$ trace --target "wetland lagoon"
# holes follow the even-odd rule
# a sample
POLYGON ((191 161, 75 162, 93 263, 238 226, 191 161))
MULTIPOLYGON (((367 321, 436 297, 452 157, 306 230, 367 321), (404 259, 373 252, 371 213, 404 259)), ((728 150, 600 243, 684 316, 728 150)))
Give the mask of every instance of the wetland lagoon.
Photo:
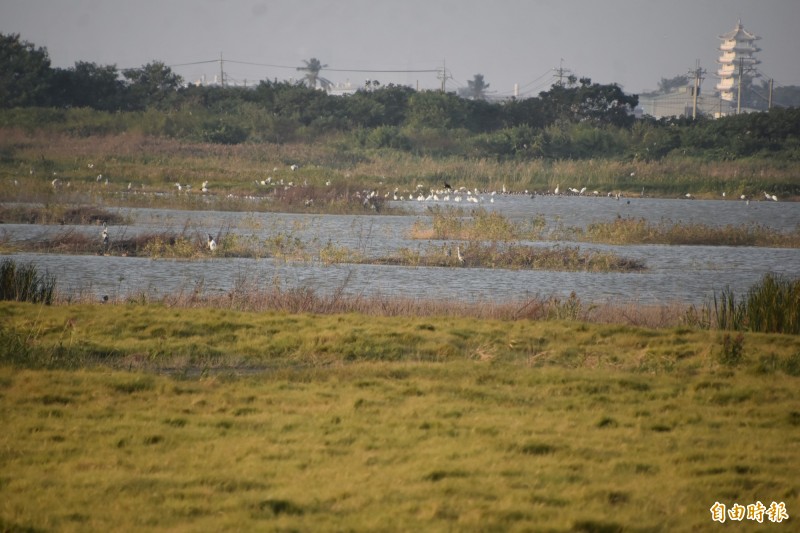
MULTIPOLYGON (((796 334, 752 332, 738 324, 728 330, 697 310, 720 312, 715 298, 729 296, 733 315, 741 306, 733 295, 744 295, 768 273, 794 280, 800 276, 799 203, 790 202, 499 194, 479 194, 475 207, 455 206, 442 201, 388 201, 386 214, 333 214, 104 206, 101 216, 82 223, 29 224, 16 221, 1 224, 3 259, 31 266, 58 284, 54 303, 0 302, 0 413, 7 429, 0 438, 0 527, 4 530, 93 530, 548 531, 706 531, 742 508, 769 526, 784 530, 800 508, 800 399, 800 337, 796 334), (558 259, 555 263, 496 263, 510 248, 558 259), (595 321, 591 309, 611 307, 610 315, 595 321), (206 246, 209 234, 219 243, 215 251, 206 246), (665 238, 696 244, 663 244, 665 238)), ((4 209, 41 210, 41 204, 4 205, 4 209)))
MULTIPOLYGON (((521 236, 514 242, 540 250, 576 249, 583 252, 605 253, 636 261, 643 267, 629 271, 589 271, 577 268, 466 268, 454 261, 446 266, 428 266, 422 261, 380 265, 382 257, 418 256, 440 249, 450 255, 456 246, 467 248, 461 239, 419 239, 412 236, 416 225, 429 225, 432 214, 449 205, 445 202, 389 202, 404 213, 399 215, 340 215, 118 208, 109 211, 125 222, 107 227, 112 242, 145 234, 182 235, 201 244, 210 232, 221 242, 256 243, 263 249, 256 257, 233 257, 211 252, 187 258, 124 257, 120 254, 6 253, 18 261, 35 263, 44 270, 58 273, 60 289, 100 299, 105 295, 118 301, 142 292, 156 298, 172 292, 201 289, 210 293, 226 292, 245 279, 257 285, 278 283, 285 288, 311 288, 323 295, 338 291, 353 295, 449 300, 471 303, 486 301, 517 301, 533 297, 567 297, 574 292, 585 301, 598 304, 610 301, 651 305, 660 303, 701 304, 726 287, 744 293, 768 271, 791 277, 800 276, 800 247, 633 244, 622 245, 558 240, 558 233, 580 231, 593 224, 629 220, 665 225, 682 224, 706 227, 756 227, 768 232, 790 234, 800 232, 800 203, 790 202, 655 199, 649 198, 612 199, 575 196, 481 195, 479 207, 458 207, 453 216, 469 220, 476 211, 500 214, 508 224, 540 224, 537 241, 521 236), (339 260, 330 259, 331 250, 348 252, 339 260)), ((7 251, 20 243, 62 238, 78 233, 101 249, 99 225, 55 225, 3 224, 0 228, 7 251)))

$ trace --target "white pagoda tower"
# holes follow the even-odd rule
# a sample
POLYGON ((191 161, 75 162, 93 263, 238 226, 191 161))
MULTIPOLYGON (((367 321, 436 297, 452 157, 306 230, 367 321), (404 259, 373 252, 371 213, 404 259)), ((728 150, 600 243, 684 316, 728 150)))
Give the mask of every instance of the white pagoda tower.
POLYGON ((718 37, 723 41, 719 48, 721 54, 717 62, 721 65, 716 73, 720 80, 716 87, 720 94, 721 99, 731 102, 737 101, 738 83, 740 74, 745 74, 760 62, 753 55, 761 49, 753 43, 761 38, 745 30, 739 19, 736 28, 718 37))

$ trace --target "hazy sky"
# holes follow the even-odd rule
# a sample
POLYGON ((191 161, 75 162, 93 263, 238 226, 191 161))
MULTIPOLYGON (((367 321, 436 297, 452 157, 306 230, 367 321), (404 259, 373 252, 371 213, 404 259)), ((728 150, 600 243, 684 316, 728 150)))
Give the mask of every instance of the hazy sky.
MULTIPOLYGON (((334 70, 437 70, 445 63, 449 77, 446 87, 452 92, 480 73, 497 95, 510 95, 516 82, 522 95, 535 95, 549 87, 559 66, 600 83, 619 83, 629 94, 655 89, 660 79, 686 73, 697 63, 707 71, 704 87, 710 89, 716 82, 718 36, 732 29, 740 18, 746 29, 762 37, 759 70, 780 85, 800 85, 800 0, 271 0, 0 0, 0 34, 19 33, 22 39, 47 49, 54 67, 69 68, 78 60, 132 69, 158 59, 189 81, 218 74, 221 53, 226 76, 238 82, 299 77, 295 68, 314 56, 334 70)), ((325 70, 321 75, 336 83, 363 84, 365 78, 432 89, 441 85, 436 72, 348 72, 325 70)))

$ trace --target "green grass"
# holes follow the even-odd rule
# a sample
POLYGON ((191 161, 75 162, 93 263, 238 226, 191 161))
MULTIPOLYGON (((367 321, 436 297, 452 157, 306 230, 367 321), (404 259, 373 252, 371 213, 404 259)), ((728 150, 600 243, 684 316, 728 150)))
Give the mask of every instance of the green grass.
POLYGON ((784 501, 791 517, 799 506, 800 399, 796 396, 800 337, 743 332, 738 361, 722 361, 729 342, 720 332, 678 328, 660 330, 567 321, 489 320, 438 317, 368 317, 358 314, 311 315, 110 304, 53 306, 8 302, 1 304, 0 415, 5 424, 0 440, 0 521, 5 529, 130 530, 431 530, 664 531, 708 529, 712 504, 784 501))
POLYGON ((2 457, 3 527, 48 529, 249 530, 256 529, 345 530, 544 530, 553 531, 600 530, 601 525, 619 530, 660 531, 706 529, 711 523, 708 508, 716 501, 750 503, 757 500, 784 501, 791 516, 798 503, 797 431, 800 406, 796 397, 796 380, 779 374, 766 378, 744 374, 706 373, 700 376, 645 375, 610 369, 569 369, 459 359, 448 363, 387 362, 268 372, 246 377, 224 374, 193 379, 99 370, 67 372, 0 369, 3 423, 2 457))

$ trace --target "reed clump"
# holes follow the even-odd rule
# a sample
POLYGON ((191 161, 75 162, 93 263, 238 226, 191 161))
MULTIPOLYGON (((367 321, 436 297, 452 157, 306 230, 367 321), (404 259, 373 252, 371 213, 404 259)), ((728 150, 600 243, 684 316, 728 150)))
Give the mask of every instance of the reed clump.
POLYGON ((703 313, 714 321, 717 328, 721 330, 750 331, 773 333, 800 334, 800 279, 788 279, 772 273, 768 273, 742 297, 737 297, 731 288, 723 289, 719 295, 714 294, 713 304, 706 304, 703 313))
POLYGON ((507 242, 520 239, 531 240, 566 240, 619 245, 636 244, 788 247, 795 248, 800 247, 800 226, 793 231, 780 232, 761 224, 731 225, 717 227, 704 224, 677 222, 666 220, 654 223, 643 218, 619 217, 612 221, 592 222, 585 228, 559 226, 549 229, 543 216, 537 216, 528 221, 514 222, 498 212, 489 212, 482 207, 466 213, 458 208, 432 209, 430 226, 424 222, 416 222, 409 235, 416 239, 449 239, 502 241, 507 242))
POLYGON ((23 302, 42 303, 49 305, 53 302, 56 286, 56 280, 54 276, 47 273, 41 273, 34 264, 17 264, 13 259, 5 259, 0 265, 0 300, 7 300, 23 302))
POLYGON ((658 244, 683 245, 744 246, 782 247, 800 247, 800 227, 792 232, 782 233, 760 224, 730 225, 715 227, 704 224, 675 222, 665 220, 655 224, 642 218, 619 217, 612 222, 596 222, 588 225, 585 230, 575 229, 575 240, 612 244, 658 244))

